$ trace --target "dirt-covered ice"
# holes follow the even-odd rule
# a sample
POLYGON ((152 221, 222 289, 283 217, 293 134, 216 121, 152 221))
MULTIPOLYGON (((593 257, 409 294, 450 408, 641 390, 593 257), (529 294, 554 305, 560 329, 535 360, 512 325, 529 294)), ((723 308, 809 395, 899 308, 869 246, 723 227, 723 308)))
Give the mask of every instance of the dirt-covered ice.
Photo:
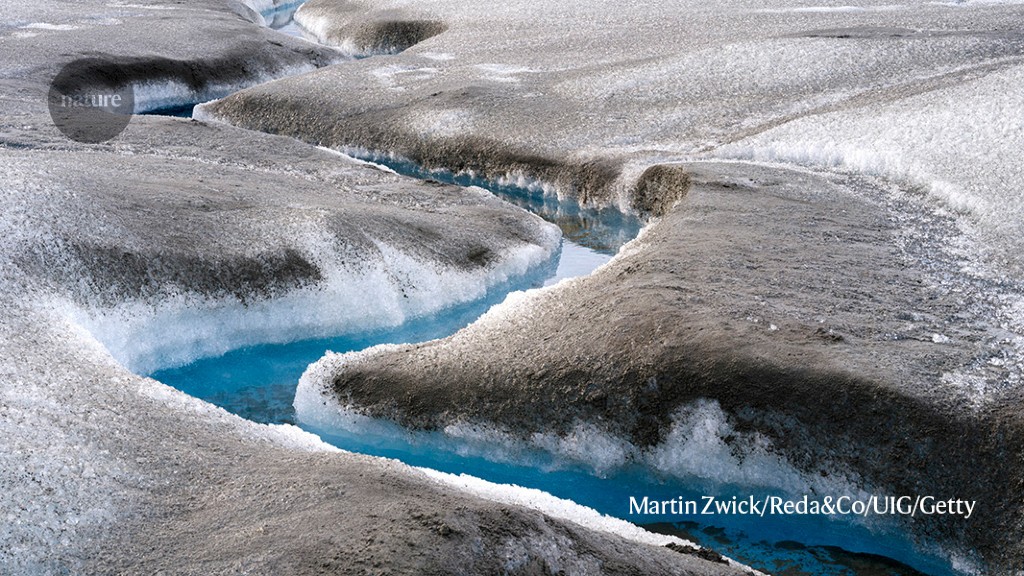
POLYGON ((447 30, 401 52, 249 89, 202 107, 205 116, 322 145, 406 158, 429 168, 542 183, 540 189, 591 204, 660 215, 637 244, 592 278, 519 298, 449 340, 326 359, 306 377, 295 405, 311 416, 350 410, 422 427, 457 430, 460 425, 490 427, 528 441, 537 434, 570 437, 579 426, 595 426, 637 450, 667 449, 680 412, 714 401, 731 424, 769 439, 782 459, 809 476, 838 473, 875 489, 971 493, 989 508, 967 524, 915 519, 910 530, 940 540, 954 556, 974 557, 987 571, 1010 573, 1021 563, 1021 388, 1024 343, 1022 234, 1021 91, 1024 11, 1019 3, 745 2, 550 3, 508 2, 482 7, 468 0, 377 2, 372 10, 401 9, 446 24, 447 30), (315 102, 315 113, 292 113, 299 102, 315 102))
POLYGON ((324 427, 352 413, 390 419, 414 428, 438 429, 457 440, 483 431, 504 444, 518 440, 604 472, 633 462, 675 476, 783 490, 794 494, 868 491, 968 495, 984 511, 964 522, 925 517, 907 524, 912 532, 941 540, 953 554, 983 553, 996 566, 1016 563, 1018 537, 1005 530, 1021 515, 1019 484, 1006 480, 1023 476, 1024 424, 1021 419, 1019 335, 1000 324, 998 295, 1015 289, 960 270, 965 262, 943 242, 958 231, 952 218, 925 214, 870 180, 735 163, 685 165, 694 177, 689 194, 608 264, 589 277, 514 296, 459 333, 442 340, 325 357, 304 374, 295 403, 300 419, 324 427))
MULTIPOLYGON (((750 2, 550 3, 509 2, 481 7, 467 0, 382 2, 369 7, 343 2, 346 23, 361 8, 368 17, 393 10, 443 22, 448 29, 394 56, 367 60, 260 87, 205 108, 239 125, 287 134, 324 145, 348 146, 401 155, 429 167, 472 171, 494 179, 519 173, 545 182, 563 194, 629 207, 646 168, 668 160, 708 156, 771 157, 797 162, 832 149, 817 146, 823 134, 857 151, 850 162, 875 154, 875 164, 889 177, 922 176, 976 191, 978 171, 956 175, 932 170, 937 155, 969 151, 974 158, 1000 159, 1017 151, 1020 117, 1011 113, 1018 94, 1010 79, 1024 49, 1018 4, 863 3, 750 2), (315 116, 283 112, 299 101, 315 102, 315 116), (872 127, 882 124, 885 142, 871 148, 872 127), (796 140, 816 138, 807 152, 796 140), (906 157, 896 161, 894 146, 906 157)), ((987 197, 1022 188, 1019 176, 992 171, 981 174, 987 197)), ((332 2, 317 0, 318 11, 332 2)))
POLYGON ((5 574, 242 573, 355 573, 378 569, 407 574, 440 573, 458 567, 471 573, 604 572, 647 574, 736 574, 740 569, 677 553, 564 502, 559 518, 511 501, 477 497, 467 486, 392 462, 339 452, 293 427, 258 426, 135 373, 249 343, 389 325, 479 296, 510 278, 522 276, 551 258, 561 241, 557 228, 482 191, 411 180, 294 140, 184 119, 135 116, 124 133, 105 144, 77 144, 61 136, 46 113, 48 83, 63 65, 77 57, 103 55, 118 63, 112 79, 133 84, 143 108, 190 103, 273 78, 345 59, 332 49, 273 33, 261 26, 270 3, 202 1, 179 4, 142 2, 6 3, 0 8, 0 326, 0 572, 5 574))

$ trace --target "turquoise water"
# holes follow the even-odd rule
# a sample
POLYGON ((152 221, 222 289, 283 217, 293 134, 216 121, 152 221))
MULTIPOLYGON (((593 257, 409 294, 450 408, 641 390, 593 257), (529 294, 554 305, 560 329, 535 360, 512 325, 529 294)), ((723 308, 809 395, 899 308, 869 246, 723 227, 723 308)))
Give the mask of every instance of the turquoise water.
MULTIPOLYGON (((246 418, 263 423, 294 423, 344 450, 401 460, 408 464, 458 474, 464 473, 494 482, 537 488, 614 516, 637 522, 651 523, 654 530, 680 535, 773 574, 874 575, 954 574, 943 560, 920 554, 894 530, 880 533, 818 517, 756 518, 741 516, 717 516, 711 523, 699 516, 656 516, 630 517, 629 497, 660 499, 684 498, 698 500, 705 494, 720 498, 745 497, 752 492, 747 488, 710 483, 704 480, 668 478, 636 466, 613 471, 604 476, 536 449, 461 442, 436 432, 412 432, 386 422, 375 421, 356 430, 316 428, 296 421, 292 406, 297 380, 308 364, 318 359, 327 350, 346 352, 385 342, 413 342, 439 337, 467 323, 488 307, 486 302, 464 306, 440 316, 411 323, 401 329, 351 337, 251 347, 177 368, 153 373, 153 377, 246 418)), ((783 493, 755 491, 756 496, 783 493)))
MULTIPOLYGON (((459 442, 436 432, 412 432, 378 420, 355 431, 302 426, 331 444, 352 451, 401 460, 405 463, 455 474, 467 474, 498 483, 536 488, 616 517, 647 525, 653 531, 682 536, 754 567, 776 575, 863 576, 906 576, 924 574, 940 575, 953 574, 946 561, 921 554, 895 530, 880 532, 819 517, 757 518, 746 516, 718 516, 711 522, 699 516, 630 516, 629 497, 665 500, 680 497, 699 502, 704 494, 721 499, 750 496, 750 488, 718 484, 699 479, 666 478, 640 466, 625 467, 603 475, 567 462, 542 451, 504 446, 489 449, 480 443, 459 442)), ((780 492, 754 491, 755 497, 770 494, 786 496, 780 492)))
POLYGON ((464 473, 494 482, 537 488, 614 516, 637 522, 654 523, 653 530, 680 535, 772 574, 873 575, 954 574, 945 561, 920 554, 894 530, 880 533, 818 517, 754 518, 742 516, 717 516, 712 523, 699 516, 629 516, 629 497, 663 499, 680 497, 697 500, 704 494, 725 498, 752 494, 749 488, 721 485, 697 479, 666 478, 639 467, 620 469, 603 476, 538 450, 460 442, 440 433, 412 432, 383 421, 358 430, 322 429, 296 421, 292 403, 300 374, 328 350, 339 352, 358 350, 380 343, 416 342, 443 336, 469 323, 499 298, 460 307, 439 316, 415 321, 399 329, 348 337, 252 347, 234 351, 220 357, 203 359, 183 367, 155 372, 152 377, 258 423, 294 423, 340 448, 355 452, 397 459, 409 464, 457 474, 464 473))
MULTIPOLYGON (((328 350, 342 352, 364 349, 378 344, 419 342, 444 337, 471 323, 490 308, 503 300, 510 291, 540 287, 568 272, 559 268, 560 258, 556 258, 526 277, 515 279, 491 289, 485 298, 447 309, 437 314, 412 320, 399 327, 321 339, 312 339, 283 344, 265 344, 233 350, 221 356, 201 359, 184 366, 156 371, 151 376, 156 379, 253 421, 264 423, 296 423, 292 406, 299 377, 308 365, 321 358, 328 350)), ((583 251, 591 258, 601 256, 566 242, 561 253, 583 251)))
MULTIPOLYGON (((629 497, 665 500, 680 497, 699 501, 704 494, 720 498, 762 496, 772 492, 691 479, 664 477, 637 465, 601 474, 535 449, 456 440, 436 432, 412 432, 386 422, 374 421, 355 430, 321 429, 297 421, 292 403, 299 378, 306 367, 328 352, 357 351, 382 343, 414 343, 447 336, 474 321, 511 291, 550 285, 562 279, 588 274, 639 233, 644 221, 616 210, 591 208, 532 189, 497 184, 469 176, 424 169, 407 161, 367 157, 404 175, 468 186, 480 186, 560 226, 565 239, 560 257, 528 276, 491 289, 485 297, 391 329, 280 344, 251 346, 150 374, 154 378, 255 422, 297 424, 341 449, 397 459, 409 464, 457 474, 467 474, 495 482, 536 488, 626 520, 645 523, 650 530, 683 536, 766 572, 782 576, 868 576, 955 575, 947 561, 921 552, 893 527, 873 529, 820 517, 777 517, 717 516, 711 521, 701 516, 630 517, 629 497)), ((263 14, 272 28, 301 37, 302 33, 291 19, 301 0, 263 14)), ((194 104, 151 113, 190 117, 194 104)))
MULTIPOLYGON (((374 422, 357 430, 321 429, 297 421, 292 405, 298 379, 309 364, 319 359, 326 351, 343 352, 359 350, 381 343, 413 343, 446 336, 469 324, 513 290, 537 287, 568 277, 586 274, 610 258, 610 254, 639 230, 640 222, 613 211, 597 211, 559 203, 534 191, 504 187, 490 187, 501 196, 557 222, 568 235, 558 258, 529 276, 494 288, 484 299, 448 309, 429 317, 416 319, 394 329, 329 338, 243 348, 218 357, 202 359, 185 366, 155 372, 150 376, 257 423, 295 423, 345 450, 398 459, 409 464, 457 474, 465 473, 491 481, 540 489, 617 517, 650 524, 653 530, 678 534, 762 570, 780 575, 866 576, 930 574, 938 576, 954 574, 946 561, 921 553, 894 528, 873 532, 864 527, 817 517, 777 517, 715 516, 712 521, 700 516, 630 517, 629 497, 700 499, 702 495, 747 497, 752 489, 658 475, 640 467, 615 470, 603 476, 587 468, 561 460, 545 452, 525 447, 490 446, 484 441, 468 443, 436 433, 412 432, 385 422, 374 422)), ((393 163, 389 164, 403 173, 439 179, 437 174, 393 163)), ((487 183, 441 174, 439 178, 472 186, 487 183)), ((755 497, 772 493, 755 489, 755 497)))
POLYGON ((143 112, 141 113, 145 115, 167 116, 183 118, 191 118, 193 115, 194 109, 199 103, 190 103, 181 105, 155 109, 143 112))
POLYGON ((411 161, 375 155, 356 156, 360 159, 380 164, 402 175, 468 187, 475 186, 487 189, 508 202, 526 209, 559 226, 564 237, 576 244, 603 254, 614 255, 620 247, 635 238, 645 224, 644 220, 634 215, 624 213, 613 207, 597 207, 583 206, 570 198, 558 198, 553 194, 544 193, 540 189, 500 183, 464 173, 456 174, 446 170, 428 170, 411 161))

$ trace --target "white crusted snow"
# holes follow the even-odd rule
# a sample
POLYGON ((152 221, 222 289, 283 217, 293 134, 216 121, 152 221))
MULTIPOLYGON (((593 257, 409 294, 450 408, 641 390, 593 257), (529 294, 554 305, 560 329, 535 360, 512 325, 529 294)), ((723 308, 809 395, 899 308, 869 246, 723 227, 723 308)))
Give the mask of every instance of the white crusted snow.
MULTIPOLYGON (((416 468, 425 476, 443 485, 454 488, 481 498, 503 504, 521 506, 539 511, 550 517, 569 521, 593 530, 614 534, 634 542, 657 546, 664 546, 672 543, 702 548, 695 543, 672 536, 652 533, 626 521, 603 514, 565 499, 558 498, 542 491, 513 485, 497 484, 464 474, 455 475, 424 468, 416 468)), ((754 574, 762 574, 742 564, 729 560, 730 564, 739 568, 748 570, 754 574)))
POLYGON ((78 26, 67 24, 54 24, 42 22, 35 22, 27 24, 21 26, 21 28, 26 29, 61 31, 78 30, 78 26))

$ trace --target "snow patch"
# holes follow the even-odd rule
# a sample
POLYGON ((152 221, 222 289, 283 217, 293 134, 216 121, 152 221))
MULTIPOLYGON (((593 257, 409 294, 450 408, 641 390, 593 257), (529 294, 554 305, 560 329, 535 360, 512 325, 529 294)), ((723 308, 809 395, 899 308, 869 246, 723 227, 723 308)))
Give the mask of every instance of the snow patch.
POLYGON ((449 61, 455 59, 454 55, 448 53, 434 52, 428 52, 421 52, 415 55, 425 58, 436 61, 449 61))
POLYGON ((871 12, 901 10, 906 9, 907 5, 895 5, 863 6, 844 5, 842 6, 804 6, 777 8, 769 8, 754 10, 758 13, 776 14, 797 13, 848 13, 871 12))
MULTIPOLYGON (((379 81, 384 86, 394 90, 404 90, 402 84, 418 82, 427 80, 433 77, 438 73, 438 69, 433 67, 420 67, 408 65, 388 65, 375 68, 368 72, 379 81)), ((354 46, 348 48, 342 47, 342 50, 352 53, 358 53, 354 46)))
POLYGON ((106 4, 107 7, 116 8, 149 9, 150 10, 165 11, 175 10, 179 8, 173 6, 154 4, 143 4, 119 2, 111 2, 106 4))
POLYGON ((37 30, 65 31, 69 31, 78 29, 78 26, 67 24, 56 24, 41 22, 31 23, 21 26, 22 29, 37 30))
POLYGON ((484 78, 490 81, 504 83, 516 83, 520 81, 519 75, 537 71, 526 67, 494 63, 476 64, 475 68, 484 73, 484 78))

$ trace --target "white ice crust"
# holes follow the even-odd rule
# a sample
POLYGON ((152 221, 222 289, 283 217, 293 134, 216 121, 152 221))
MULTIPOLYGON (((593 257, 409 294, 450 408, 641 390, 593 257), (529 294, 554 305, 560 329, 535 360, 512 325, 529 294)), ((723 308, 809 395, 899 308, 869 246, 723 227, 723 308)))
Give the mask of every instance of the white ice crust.
POLYGON ((525 245, 507 249, 493 264, 475 271, 459 270, 414 258, 378 242, 379 257, 351 266, 331 255, 326 242, 318 247, 313 239, 310 252, 321 255, 317 262, 327 278, 319 284, 295 289, 272 299, 244 302, 234 297, 211 298, 185 293, 155 301, 129 301, 113 306, 86 307, 68 302, 52 304, 67 309, 71 316, 100 340, 117 360, 136 373, 148 373, 250 345, 341 335, 399 326, 409 320, 484 297, 491 288, 525 274, 554 256, 561 238, 557 228, 547 226, 548 240, 545 246, 525 245))
MULTIPOLYGON (((581 526, 602 532, 614 534, 634 542, 657 546, 664 546, 668 544, 678 544, 699 549, 700 545, 674 536, 653 533, 623 520, 599 513, 591 508, 579 505, 569 500, 558 498, 542 491, 513 485, 492 483, 466 474, 455 475, 424 468, 416 468, 425 476, 439 483, 490 501, 511 505, 521 506, 541 512, 550 517, 569 521, 581 526)), ((731 565, 747 570, 753 574, 762 574, 733 560, 728 560, 731 565)))

